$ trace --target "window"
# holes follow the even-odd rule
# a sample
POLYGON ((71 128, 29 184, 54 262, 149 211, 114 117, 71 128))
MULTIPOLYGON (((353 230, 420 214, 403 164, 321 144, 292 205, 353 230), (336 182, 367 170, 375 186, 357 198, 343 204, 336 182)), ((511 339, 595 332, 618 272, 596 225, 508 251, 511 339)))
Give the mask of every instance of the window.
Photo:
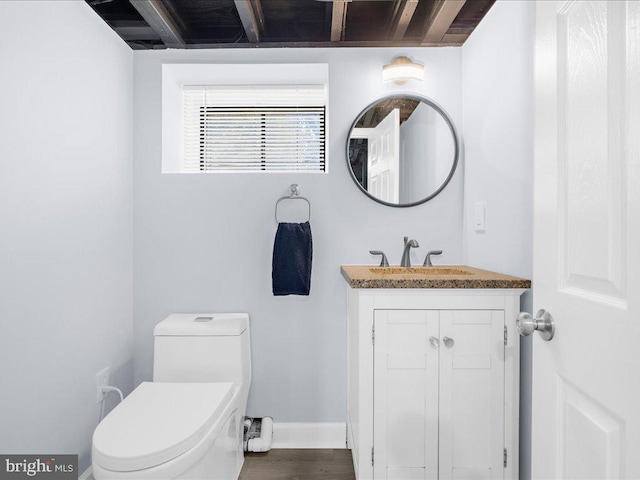
POLYGON ((322 174, 328 172, 329 103, 329 68, 327 63, 251 63, 247 64, 199 63, 162 64, 162 119, 161 170, 163 174, 211 174, 244 172, 268 174, 283 172, 322 174))
POLYGON ((183 90, 183 147, 181 172, 325 172, 326 113, 325 85, 313 85, 223 86, 219 85, 201 86, 184 85, 183 90))

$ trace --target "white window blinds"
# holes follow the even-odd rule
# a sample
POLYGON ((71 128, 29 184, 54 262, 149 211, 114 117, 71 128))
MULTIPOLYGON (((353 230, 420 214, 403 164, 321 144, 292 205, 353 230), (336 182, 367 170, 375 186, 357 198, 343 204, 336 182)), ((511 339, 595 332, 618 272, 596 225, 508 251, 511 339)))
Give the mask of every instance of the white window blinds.
POLYGON ((279 172, 325 172, 325 85, 288 86, 184 86, 183 93, 184 134, 182 172, 239 172, 256 171, 279 172))

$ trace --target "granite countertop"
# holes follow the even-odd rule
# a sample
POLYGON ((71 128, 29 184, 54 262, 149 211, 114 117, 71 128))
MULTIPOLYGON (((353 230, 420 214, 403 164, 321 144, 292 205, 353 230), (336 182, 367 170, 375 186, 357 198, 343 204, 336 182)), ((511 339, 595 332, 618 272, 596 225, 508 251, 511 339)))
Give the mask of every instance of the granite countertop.
POLYGON ((341 273, 351 288, 373 289, 418 288, 465 289, 496 289, 531 288, 531 281, 529 280, 462 265, 453 265, 426 267, 414 267, 408 268, 395 266, 387 267, 380 267, 368 265, 342 265, 341 273))

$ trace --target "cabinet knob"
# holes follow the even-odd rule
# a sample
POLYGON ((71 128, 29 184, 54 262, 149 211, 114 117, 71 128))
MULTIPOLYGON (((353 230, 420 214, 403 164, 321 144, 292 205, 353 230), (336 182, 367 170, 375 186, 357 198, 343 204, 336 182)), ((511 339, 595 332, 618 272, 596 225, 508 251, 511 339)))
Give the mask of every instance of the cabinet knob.
POLYGON ((438 347, 439 349, 439 339, 433 336, 432 335, 429 339, 429 343, 430 342, 432 347, 437 349, 438 347))
POLYGON ((445 336, 444 338, 443 336, 443 341, 444 345, 448 348, 452 348, 453 347, 455 343, 453 339, 445 336))

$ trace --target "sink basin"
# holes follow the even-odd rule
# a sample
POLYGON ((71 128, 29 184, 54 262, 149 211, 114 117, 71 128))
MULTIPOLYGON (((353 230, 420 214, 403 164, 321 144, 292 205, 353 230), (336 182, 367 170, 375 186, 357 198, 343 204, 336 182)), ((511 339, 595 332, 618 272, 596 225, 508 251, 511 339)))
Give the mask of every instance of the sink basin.
POLYGON ((410 268, 402 267, 375 267, 369 269, 370 272, 379 275, 435 275, 439 276, 462 275, 475 275, 471 272, 456 268, 442 267, 408 267, 410 268))

